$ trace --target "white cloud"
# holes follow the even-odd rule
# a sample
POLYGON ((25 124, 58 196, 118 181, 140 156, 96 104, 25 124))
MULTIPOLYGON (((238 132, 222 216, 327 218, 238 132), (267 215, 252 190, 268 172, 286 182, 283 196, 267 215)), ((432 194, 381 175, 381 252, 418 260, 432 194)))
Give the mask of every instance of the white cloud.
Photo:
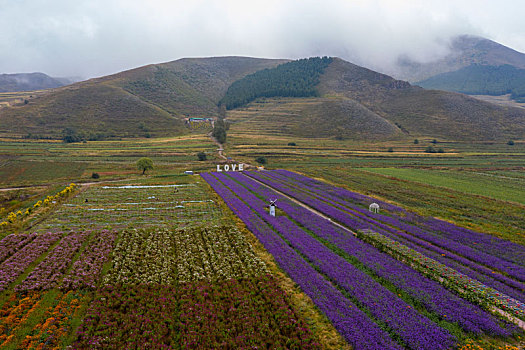
POLYGON ((417 60, 428 61, 447 53, 447 45, 451 37, 460 34, 475 34, 487 37, 521 51, 525 51, 525 24, 520 17, 525 11, 525 3, 512 0, 495 1, 483 0, 426 0, 327 0, 323 1, 303 0, 260 1, 216 0, 212 1, 196 0, 189 1, 171 0, 93 0, 82 2, 59 0, 0 0, 0 23, 2 32, 0 66, 0 73, 40 71, 56 76, 81 75, 87 77, 103 75, 151 63, 162 62, 190 56, 245 55, 251 56, 296 58, 314 55, 333 55, 373 68, 385 67, 395 62, 400 55, 407 55, 417 60))

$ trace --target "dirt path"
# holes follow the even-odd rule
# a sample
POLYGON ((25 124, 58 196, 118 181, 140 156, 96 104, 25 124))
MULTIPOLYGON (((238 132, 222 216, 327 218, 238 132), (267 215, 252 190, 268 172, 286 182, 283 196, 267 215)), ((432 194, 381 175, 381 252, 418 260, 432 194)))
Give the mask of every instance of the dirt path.
POLYGON ((226 160, 227 158, 223 153, 224 149, 221 143, 218 142, 216 138, 212 136, 212 132, 211 131, 208 135, 212 140, 218 147, 218 149, 217 149, 219 157, 220 157, 226 160))
MULTIPOLYGON (((30 189, 34 189, 43 188, 54 185, 52 184, 40 184, 42 185, 26 186, 18 187, 0 188, 0 192, 4 192, 17 190, 30 189)), ((116 182, 129 181, 129 179, 120 179, 116 180, 111 180, 95 182, 77 183, 76 184, 80 186, 88 186, 98 184, 109 183, 116 182)))
POLYGON ((333 224, 349 233, 350 233, 355 236, 357 236, 357 234, 351 230, 344 226, 334 221, 330 218, 322 213, 302 202, 266 184, 254 178, 250 177, 249 176, 250 179, 255 181, 260 184, 274 191, 290 200, 296 204, 325 219, 329 221, 333 224))

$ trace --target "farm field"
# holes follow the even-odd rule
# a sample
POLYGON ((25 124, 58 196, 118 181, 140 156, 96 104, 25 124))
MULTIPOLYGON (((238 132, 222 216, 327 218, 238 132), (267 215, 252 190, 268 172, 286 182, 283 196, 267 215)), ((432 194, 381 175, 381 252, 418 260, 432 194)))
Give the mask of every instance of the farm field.
POLYGON ((525 204, 525 179, 518 174, 512 174, 502 175, 479 172, 452 172, 430 171, 421 169, 391 168, 360 168, 360 170, 376 173, 399 179, 422 183, 430 185, 448 188, 461 192, 465 192, 502 200, 525 204))
MULTIPOLYGON (((520 256, 511 251, 501 252, 501 265, 478 253, 485 250, 472 244, 458 251, 457 241, 435 241, 442 236, 432 230, 431 238, 412 235, 398 225, 426 230, 416 218, 432 216, 477 232, 525 245, 524 209, 519 185, 523 179, 524 144, 476 144, 439 140, 435 147, 445 147, 446 154, 425 154, 423 150, 433 140, 421 137, 419 146, 408 140, 362 143, 350 140, 308 139, 285 135, 275 137, 246 130, 238 134, 232 124, 224 152, 238 161, 252 163, 256 156, 266 156, 268 169, 281 167, 292 170, 295 181, 282 182, 291 175, 273 171, 244 173, 289 186, 292 190, 338 210, 353 220, 349 228, 362 236, 359 240, 346 230, 322 220, 242 174, 181 175, 186 169, 203 172, 215 169, 217 146, 205 135, 195 134, 172 138, 92 142, 72 144, 50 141, 2 139, 0 143, 0 187, 23 187, 3 191, 1 222, 12 210, 24 212, 38 202, 63 190, 71 181, 79 184, 72 196, 30 213, 16 229, 19 242, 2 232, 6 252, 23 252, 25 259, 13 259, 0 294, 1 323, 5 318, 13 323, 0 325, 0 339, 6 348, 30 348, 46 342, 52 347, 95 348, 149 347, 198 348, 198 343, 210 348, 240 348, 264 342, 279 344, 284 348, 363 348, 440 349, 457 345, 459 349, 518 349, 524 337, 513 324, 486 310, 485 300, 473 291, 472 302, 466 302, 448 271, 454 271, 491 292, 496 290, 521 303, 523 296, 520 256), (354 193, 370 195, 380 206, 384 220, 366 221, 367 203, 358 200, 325 202, 337 189, 308 185, 308 191, 297 191, 299 173, 354 193), (142 156, 152 157, 156 167, 143 177, 133 164, 142 156), (452 282, 445 288, 419 264, 423 260, 452 282), (271 221, 264 207, 269 197, 278 198, 278 221, 271 221), (419 268, 413 269, 384 253, 390 248, 419 268), (195 154, 205 151, 209 159, 200 163, 195 154), (220 189, 215 192, 206 184, 209 179, 220 189), (390 224, 391 218, 416 220, 390 224), (367 228, 381 236, 365 236, 367 228), (92 172, 100 173, 100 179, 91 179, 92 172), (399 250, 396 241, 410 250, 399 250), (144 329, 143 337, 133 330, 144 329)), ((497 308, 520 306, 501 300, 497 308)), ((339 216, 331 220, 345 225, 339 216)))
MULTIPOLYGON (((351 233, 316 215, 261 184, 259 180, 300 200, 355 231, 371 228, 399 240, 402 244, 423 252, 428 257, 464 273, 476 277, 463 284, 476 283, 477 279, 498 288, 494 295, 503 290, 514 296, 499 299, 497 306, 521 319, 525 317, 523 276, 517 271, 522 271, 525 251, 522 246, 503 241, 489 255, 486 251, 494 241, 490 236, 481 234, 467 245, 455 241, 451 238, 460 233, 475 235, 453 225, 433 219, 424 219, 404 211, 400 208, 381 202, 387 209, 388 215, 381 215, 379 220, 369 213, 363 202, 370 201, 368 197, 335 188, 323 183, 288 172, 268 172, 220 173, 202 175, 272 253, 281 267, 300 285, 332 322, 349 343, 357 349, 382 348, 399 348, 430 349, 449 348, 457 342, 468 344, 470 337, 478 338, 480 334, 489 334, 498 338, 512 339, 512 334, 521 334, 516 326, 482 310, 488 306, 481 299, 471 304, 460 296, 472 301, 476 299, 452 289, 452 283, 441 284, 429 276, 416 271, 354 237, 351 233), (281 210, 277 217, 271 217, 265 208, 269 198, 278 200, 281 210), (343 310, 344 305, 354 307, 353 313, 347 310, 343 313, 353 321, 348 324, 340 320, 341 311, 333 315, 333 309, 343 310), (356 337, 352 329, 357 323, 368 337, 356 337), (488 269, 489 264, 496 264, 499 268, 488 269), (308 271, 305 275, 297 272, 298 265, 301 271, 308 271), (507 253, 498 261, 498 254, 507 253), (330 306, 325 305, 327 299, 332 301, 330 306), (450 229, 458 232, 451 235, 450 229)), ((450 274, 451 281, 458 277, 450 274)))
POLYGON ((246 238, 246 234, 233 225, 204 181, 195 176, 153 178, 117 183, 94 185, 74 192, 74 196, 51 206, 52 211, 43 216, 37 211, 39 225, 33 225, 28 231, 8 234, 0 242, 0 347, 8 349, 35 348, 117 349, 126 347, 139 348, 237 348, 269 343, 285 348, 319 349, 321 345, 305 320, 292 305, 289 295, 246 238), (118 208, 113 216, 96 214, 118 208))
POLYGON ((0 186, 12 187, 54 183, 58 181, 89 180, 92 173, 97 172, 102 176, 101 181, 110 178, 127 178, 136 171, 135 162, 142 157, 149 157, 153 160, 161 174, 163 169, 168 170, 172 173, 176 169, 183 169, 189 167, 198 169, 202 165, 197 161, 196 154, 201 151, 206 152, 210 160, 216 159, 216 146, 206 135, 200 134, 191 135, 171 138, 112 141, 89 141, 85 143, 73 143, 69 144, 58 141, 48 140, 0 139, 0 186))

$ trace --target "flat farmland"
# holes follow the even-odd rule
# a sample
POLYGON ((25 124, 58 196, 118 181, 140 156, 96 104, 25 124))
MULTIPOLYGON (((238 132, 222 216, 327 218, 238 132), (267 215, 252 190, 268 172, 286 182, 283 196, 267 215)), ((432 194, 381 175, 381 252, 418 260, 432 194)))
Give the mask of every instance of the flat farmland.
POLYGON ((219 208, 210 195, 201 185, 190 178, 188 183, 171 184, 167 182, 152 184, 133 183, 129 184, 110 184, 90 187, 62 206, 41 224, 33 229, 39 232, 74 230, 81 228, 124 227, 135 225, 142 227, 163 225, 167 223, 181 227, 206 222, 216 225, 222 218, 222 214, 219 208))
POLYGON ((127 183, 92 185, 64 201, 57 203, 49 215, 37 218, 40 224, 0 240, 0 346, 7 349, 53 347, 59 348, 100 349, 129 347, 186 349, 211 348, 241 348, 270 343, 282 348, 321 349, 326 342, 310 329, 312 320, 306 320, 283 287, 282 278, 274 276, 272 264, 263 261, 246 236, 246 231, 240 231, 231 215, 224 211, 213 191, 197 176, 168 177, 135 180, 127 183))
POLYGON ((525 204, 525 180, 522 176, 522 172, 507 172, 506 175, 491 174, 491 172, 483 172, 447 171, 399 168, 360 168, 360 170, 366 171, 388 176, 399 179, 428 184, 434 186, 449 188, 460 192, 464 192, 516 203, 525 204))

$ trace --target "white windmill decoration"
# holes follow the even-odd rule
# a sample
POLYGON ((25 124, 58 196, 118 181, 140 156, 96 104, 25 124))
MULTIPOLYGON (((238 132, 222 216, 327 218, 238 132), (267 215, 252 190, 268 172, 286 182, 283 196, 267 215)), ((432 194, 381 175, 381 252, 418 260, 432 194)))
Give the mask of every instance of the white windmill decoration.
POLYGON ((270 200, 269 210, 270 216, 276 217, 275 216, 275 211, 276 207, 275 202, 278 200, 276 199, 274 200, 270 200))

